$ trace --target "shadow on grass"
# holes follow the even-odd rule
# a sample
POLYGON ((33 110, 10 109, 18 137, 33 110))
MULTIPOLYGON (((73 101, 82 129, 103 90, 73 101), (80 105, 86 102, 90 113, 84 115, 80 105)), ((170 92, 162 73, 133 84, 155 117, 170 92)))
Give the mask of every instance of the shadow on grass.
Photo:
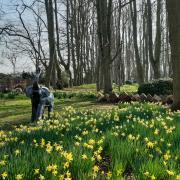
MULTIPOLYGON (((12 105, 12 103, 9 102, 8 101, 6 106, 2 108, 1 106, 0 109, 0 130, 11 130, 15 127, 13 126, 18 126, 22 124, 24 125, 29 123, 31 118, 31 104, 25 104, 28 102, 23 103, 23 100, 22 100, 19 105, 12 105)), ((67 99, 55 99, 55 107, 54 111, 57 112, 61 113, 64 107, 71 106, 76 109, 78 110, 94 109, 111 109, 116 106, 112 104, 107 104, 97 103, 95 99, 86 99, 74 97, 75 98, 67 99)), ((15 103, 18 104, 18 99, 16 103, 16 101, 13 101, 13 104, 15 103)))

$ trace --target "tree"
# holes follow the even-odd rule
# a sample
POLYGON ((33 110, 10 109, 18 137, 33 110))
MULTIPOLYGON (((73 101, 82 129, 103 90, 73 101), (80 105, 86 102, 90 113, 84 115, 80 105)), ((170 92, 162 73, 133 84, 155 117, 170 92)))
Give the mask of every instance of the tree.
POLYGON ((140 85, 141 84, 144 82, 144 74, 142 65, 141 61, 138 47, 137 34, 137 14, 136 1, 133 1, 130 5, 131 9, 131 13, 133 28, 133 39, 135 52, 135 56, 137 69, 137 79, 140 85))
POLYGON ((172 106, 172 110, 180 110, 180 10, 179 12, 180 6, 180 1, 178 0, 166 0, 166 6, 168 14, 169 30, 170 41, 171 49, 171 55, 173 66, 173 89, 174 101, 172 106))
POLYGON ((101 72, 103 76, 104 92, 105 93, 111 93, 112 91, 111 75, 110 71, 111 59, 111 18, 112 4, 112 0, 106 1, 108 0, 97 0, 96 2, 97 10, 97 14, 98 30, 99 48, 100 54, 101 68, 101 72))
POLYGON ((45 5, 47 17, 48 31, 49 48, 49 63, 48 67, 46 71, 46 86, 49 87, 50 85, 53 69, 53 67, 55 63, 56 50, 55 46, 55 42, 54 25, 54 13, 53 4, 52 0, 45 0, 45 5))
POLYGON ((15 75, 16 74, 16 70, 17 58, 17 54, 13 53, 9 53, 8 55, 7 53, 7 58, 12 65, 13 67, 13 74, 15 75))
POLYGON ((161 5, 161 0, 158 0, 157 3, 157 7, 156 28, 156 32, 155 47, 154 54, 153 51, 153 40, 152 23, 152 9, 151 0, 147 0, 147 8, 148 14, 147 19, 148 33, 149 51, 149 57, 154 73, 154 77, 155 79, 159 79, 160 77, 160 63, 161 45, 161 9, 162 3, 161 5))

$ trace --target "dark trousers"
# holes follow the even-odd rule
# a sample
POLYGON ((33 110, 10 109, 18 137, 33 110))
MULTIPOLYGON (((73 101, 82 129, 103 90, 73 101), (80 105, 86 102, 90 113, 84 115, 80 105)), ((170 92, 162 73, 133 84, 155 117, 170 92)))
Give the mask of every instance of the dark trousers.
POLYGON ((31 122, 33 122, 37 120, 37 114, 38 106, 38 102, 36 102, 32 100, 31 99, 32 105, 32 109, 31 122))

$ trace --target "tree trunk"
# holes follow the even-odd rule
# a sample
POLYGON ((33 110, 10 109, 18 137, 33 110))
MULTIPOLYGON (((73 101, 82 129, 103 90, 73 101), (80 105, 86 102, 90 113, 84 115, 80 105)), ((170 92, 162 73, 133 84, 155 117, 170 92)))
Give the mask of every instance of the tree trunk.
POLYGON ((54 21, 53 8, 53 4, 52 0, 45 0, 46 11, 48 26, 48 32, 49 48, 49 65, 46 72, 46 83, 45 83, 48 88, 50 85, 51 78, 53 69, 54 61, 56 52, 55 51, 55 47, 54 30, 54 21))
MULTIPOLYGON (((107 0, 98 0, 96 1, 97 11, 98 29, 99 48, 100 51, 101 67, 103 77, 104 85, 104 93, 111 93, 112 91, 111 72, 110 70, 111 66, 111 23, 112 5, 112 0, 109 0, 107 3, 107 0)), ((102 81, 102 79, 100 79, 101 81, 102 81)))
POLYGON ((130 6, 131 8, 132 23, 133 25, 133 38, 135 53, 136 64, 137 68, 136 66, 137 70, 137 79, 139 84, 145 83, 144 82, 144 74, 142 65, 139 53, 137 38, 137 14, 136 1, 133 1, 130 6))
POLYGON ((152 24, 152 9, 151 0, 147 0, 147 9, 148 13, 147 20, 148 36, 149 48, 149 57, 154 73, 154 79, 159 79, 160 77, 160 62, 161 44, 161 11, 161 0, 158 0, 157 3, 157 13, 156 28, 156 32, 155 47, 155 51, 153 54, 153 41, 152 24))
POLYGON ((180 6, 180 1, 178 0, 166 0, 166 6, 168 13, 169 30, 170 36, 171 54, 173 66, 173 88, 174 102, 172 106, 172 109, 175 110, 180 110, 180 10, 179 12, 180 6))

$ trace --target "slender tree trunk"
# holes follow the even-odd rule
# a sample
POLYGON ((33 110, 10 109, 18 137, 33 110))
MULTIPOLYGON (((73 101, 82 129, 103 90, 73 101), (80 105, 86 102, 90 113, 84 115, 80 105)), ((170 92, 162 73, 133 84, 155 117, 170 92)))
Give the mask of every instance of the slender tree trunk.
POLYGON ((46 83, 45 83, 48 88, 50 85, 50 83, 52 75, 53 68, 55 56, 56 54, 55 46, 54 31, 54 19, 53 4, 52 0, 45 0, 46 12, 47 16, 48 28, 48 32, 49 48, 49 65, 46 72, 46 83))
POLYGON ((159 79, 160 77, 160 62, 161 44, 161 18, 160 20, 161 14, 161 0, 158 0, 157 3, 157 13, 156 30, 155 48, 155 53, 153 53, 153 41, 152 24, 152 9, 151 0, 147 0, 147 9, 148 13, 147 20, 148 36, 149 50, 149 59, 151 63, 154 73, 154 79, 159 79))
POLYGON ((139 53, 137 38, 137 14, 136 1, 133 1, 130 6, 131 8, 132 23, 133 25, 133 38, 135 53, 136 64, 137 68, 136 66, 137 70, 137 75, 138 83, 141 84, 144 82, 144 74, 142 65, 139 53))

